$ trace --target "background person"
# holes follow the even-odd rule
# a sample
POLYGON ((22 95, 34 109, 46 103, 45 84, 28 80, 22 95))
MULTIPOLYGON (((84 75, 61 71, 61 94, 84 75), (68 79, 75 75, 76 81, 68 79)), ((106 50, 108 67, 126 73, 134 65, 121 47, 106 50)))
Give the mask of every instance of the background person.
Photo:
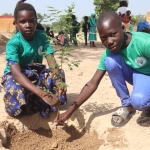
POLYGON ((92 13, 91 16, 89 23, 90 25, 89 36, 88 40, 90 41, 90 47, 96 47, 95 42, 97 40, 96 31, 97 21, 95 17, 97 15, 94 13, 92 13))
POLYGON ((117 11, 118 15, 119 15, 122 22, 123 27, 124 25, 125 31, 127 31, 129 30, 129 28, 131 17, 131 12, 129 8, 128 9, 128 4, 126 0, 121 0, 120 3, 120 5, 117 11))
POLYGON ((150 25, 147 21, 143 20, 139 22, 137 26, 137 32, 143 32, 150 33, 150 25))
POLYGON ((90 27, 90 25, 88 21, 88 16, 85 16, 84 18, 84 22, 82 26, 82 32, 84 32, 85 45, 87 45, 87 35, 89 31, 90 27))
POLYGON ((76 17, 75 15, 72 15, 72 24, 71 35, 72 39, 71 43, 73 41, 74 46, 77 46, 78 44, 76 34, 79 32, 80 28, 80 24, 81 23, 77 22, 76 17))
POLYGON ((132 32, 133 30, 133 25, 131 21, 130 20, 129 31, 132 32))

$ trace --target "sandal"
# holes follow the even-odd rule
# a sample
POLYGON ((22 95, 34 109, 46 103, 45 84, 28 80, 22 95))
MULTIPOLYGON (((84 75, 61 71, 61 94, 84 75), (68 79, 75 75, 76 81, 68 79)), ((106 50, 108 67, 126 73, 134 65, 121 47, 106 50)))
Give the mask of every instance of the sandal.
POLYGON ((116 127, 121 127, 125 125, 130 119, 131 118, 131 114, 135 112, 135 110, 129 111, 127 107, 122 107, 118 109, 112 116, 117 116, 122 118, 123 120, 123 121, 119 123, 114 121, 113 117, 111 120, 111 124, 116 127))

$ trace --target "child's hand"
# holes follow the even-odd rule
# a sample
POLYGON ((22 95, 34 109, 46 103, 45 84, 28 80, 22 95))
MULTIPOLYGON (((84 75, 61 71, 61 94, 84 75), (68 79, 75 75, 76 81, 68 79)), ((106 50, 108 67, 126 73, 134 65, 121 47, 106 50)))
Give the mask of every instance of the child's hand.
POLYGON ((57 127, 59 125, 63 125, 66 120, 67 120, 72 116, 70 115, 66 112, 65 112, 61 114, 57 116, 57 117, 54 121, 57 127))
POLYGON ((44 93, 41 98, 42 98, 42 100, 46 102, 48 104, 52 106, 55 106, 59 105, 59 100, 54 94, 45 92, 44 93))

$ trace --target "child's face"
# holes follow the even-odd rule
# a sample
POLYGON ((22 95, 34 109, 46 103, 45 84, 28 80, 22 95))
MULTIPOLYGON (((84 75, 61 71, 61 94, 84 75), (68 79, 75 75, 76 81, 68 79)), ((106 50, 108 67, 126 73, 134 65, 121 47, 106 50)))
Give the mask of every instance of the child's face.
POLYGON ((18 15, 16 22, 16 25, 18 29, 21 33, 24 38, 24 39, 28 40, 32 40, 33 39, 35 30, 36 30, 37 22, 36 18, 33 11, 23 10, 24 11, 20 11, 19 10, 18 15))
POLYGON ((114 19, 109 19, 111 20, 106 20, 101 23, 97 24, 99 25, 97 26, 100 38, 104 46, 109 49, 113 52, 118 52, 121 48, 123 44, 124 40, 124 33, 121 27, 114 19))

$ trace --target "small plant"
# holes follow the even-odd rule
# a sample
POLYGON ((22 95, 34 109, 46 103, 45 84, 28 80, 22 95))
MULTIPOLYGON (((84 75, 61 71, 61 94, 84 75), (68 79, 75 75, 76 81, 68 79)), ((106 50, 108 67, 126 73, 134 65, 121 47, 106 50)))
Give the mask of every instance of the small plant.
MULTIPOLYGON (((72 24, 72 17, 73 13, 72 10, 74 9, 75 5, 76 4, 72 3, 71 6, 68 6, 68 10, 63 10, 65 11, 60 10, 56 10, 54 7, 48 6, 50 13, 50 15, 46 15, 45 13, 45 22, 50 21, 56 21, 52 23, 52 28, 55 34, 61 31, 64 34, 68 41, 69 43, 69 39, 68 34, 70 34, 71 30, 73 29, 72 24), (62 16, 62 13, 66 13, 64 14, 62 16)), ((59 56, 58 57, 60 60, 60 64, 57 65, 58 68, 62 70, 63 68, 63 63, 67 63, 68 66, 70 70, 73 70, 73 66, 78 67, 81 61, 80 60, 72 61, 68 60, 70 59, 68 58, 73 56, 70 53, 72 49, 71 48, 69 45, 70 44, 64 44, 58 49, 56 49, 56 54, 57 52, 59 56)), ((54 43, 56 42, 56 38, 47 37, 50 39, 51 43, 54 42, 54 43)), ((53 68, 53 66, 50 66, 50 68, 53 68)), ((59 83, 62 84, 64 83, 59 83)))

